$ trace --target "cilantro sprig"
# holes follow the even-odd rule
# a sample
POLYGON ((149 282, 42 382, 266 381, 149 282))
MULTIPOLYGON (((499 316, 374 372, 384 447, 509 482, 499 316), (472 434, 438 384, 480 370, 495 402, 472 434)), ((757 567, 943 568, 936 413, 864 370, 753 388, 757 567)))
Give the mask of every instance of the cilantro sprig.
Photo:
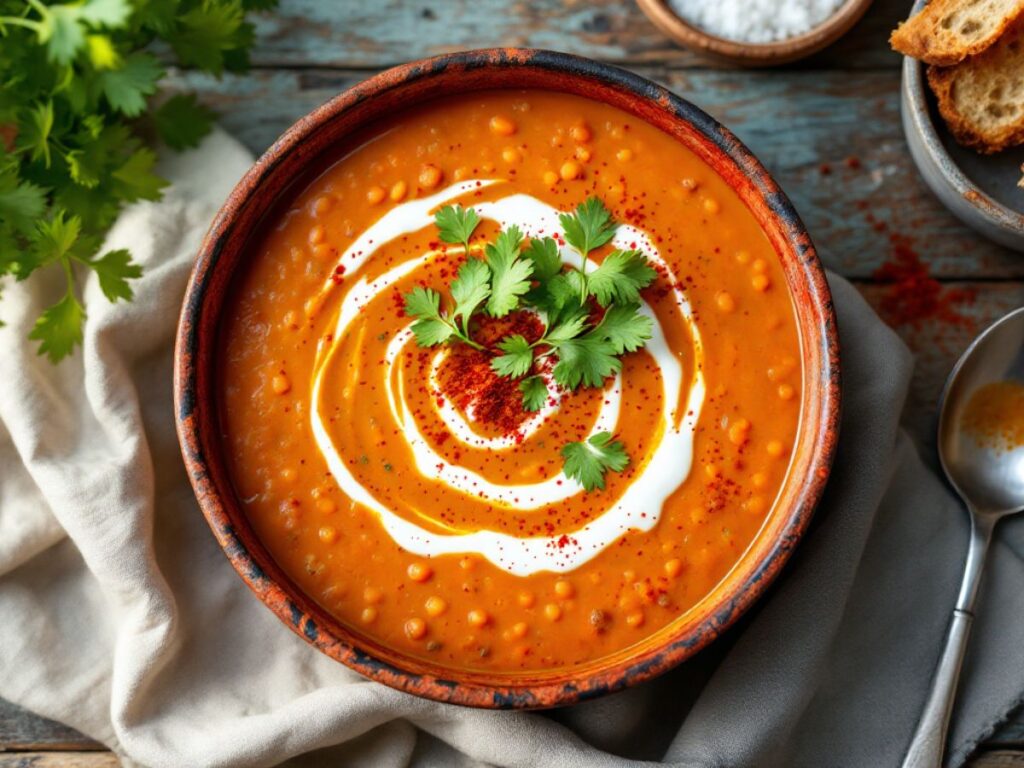
POLYGON ((168 183, 155 172, 156 156, 150 145, 154 136, 175 150, 195 146, 210 129, 214 115, 191 94, 172 95, 158 106, 151 104, 168 62, 215 73, 245 71, 255 28, 246 19, 247 12, 272 8, 274 0, 146 0, 83 0, 61 4, 32 0, 0 0, 0 276, 23 280, 41 268, 62 271, 66 286, 61 298, 41 314, 30 334, 40 353, 57 362, 81 343, 85 310, 78 296, 78 281, 84 272, 95 272, 102 291, 110 302, 133 299, 131 282, 142 274, 128 250, 99 251, 103 237, 124 205, 141 200, 157 200, 168 183), (158 59, 156 50, 168 52, 158 59))
POLYGON ((566 476, 577 480, 588 491, 599 489, 603 490, 605 486, 605 474, 608 470, 622 472, 629 465, 629 458, 621 441, 613 440, 613 435, 607 431, 593 435, 586 441, 568 443, 563 447, 561 452, 565 462, 562 470, 566 476))
MULTIPOLYGON (((445 205, 434 217, 442 242, 461 246, 466 257, 450 287, 448 300, 432 288, 418 287, 405 295, 405 312, 415 320, 412 329, 418 344, 427 347, 456 341, 492 355, 491 366, 497 375, 518 381, 524 411, 538 412, 550 398, 546 375, 550 375, 558 387, 571 392, 582 386, 602 388, 607 378, 621 372, 623 355, 641 349, 652 336, 652 318, 640 309, 640 293, 657 276, 643 252, 633 249, 613 249, 591 271, 587 269, 590 253, 611 243, 618 226, 600 199, 592 196, 571 212, 560 215, 566 243, 578 254, 580 267, 564 264, 557 241, 549 237, 531 239, 525 246, 522 232, 514 225, 502 230, 491 243, 482 244, 483 259, 474 255, 473 235, 481 222, 474 209, 445 205), (540 337, 532 341, 519 334, 509 334, 487 349, 472 337, 474 315, 485 314, 499 319, 517 310, 535 313, 544 325, 540 337)), ((570 443, 563 448, 564 473, 582 484, 587 491, 604 487, 604 473, 623 470, 629 463, 623 445, 604 432, 582 443, 570 443)))

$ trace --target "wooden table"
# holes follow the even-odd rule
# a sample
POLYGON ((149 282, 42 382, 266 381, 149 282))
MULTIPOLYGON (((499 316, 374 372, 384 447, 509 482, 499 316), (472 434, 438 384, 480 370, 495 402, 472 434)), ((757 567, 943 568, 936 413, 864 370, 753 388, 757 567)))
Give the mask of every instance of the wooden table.
MULTIPOLYGON (((947 302, 957 322, 929 320, 896 328, 918 356, 906 424, 923 445, 931 446, 937 396, 946 373, 973 335, 993 319, 1024 303, 1024 258, 981 239, 947 212, 923 184, 906 149, 899 116, 899 58, 887 49, 888 33, 910 7, 910 0, 879 0, 850 34, 828 50, 798 65, 771 71, 724 69, 672 44, 627 0, 281 0, 281 9, 259 21, 259 35, 250 76, 220 80, 181 72, 173 79, 196 90, 222 114, 222 124, 258 154, 294 120, 348 86, 392 64, 448 51, 500 45, 552 48, 615 63, 653 79, 701 106, 736 132, 769 168, 799 210, 827 266, 854 281, 870 302, 883 310, 895 289, 875 275, 884 263, 918 254, 941 285, 939 299, 947 302)), ((73 731, 0 701, 0 766, 78 766, 82 768, 116 765, 114 757, 73 731)), ((1018 713, 977 754, 973 766, 1024 766, 1024 713, 1018 713)))

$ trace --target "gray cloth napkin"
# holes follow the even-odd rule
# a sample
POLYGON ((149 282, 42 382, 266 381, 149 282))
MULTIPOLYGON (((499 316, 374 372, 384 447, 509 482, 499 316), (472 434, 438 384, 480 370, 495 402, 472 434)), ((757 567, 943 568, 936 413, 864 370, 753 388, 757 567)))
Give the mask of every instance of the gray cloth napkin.
MULTIPOLYGON (((707 652, 656 681, 604 699, 549 714, 476 711, 426 701, 368 682, 310 648, 257 601, 231 569, 198 511, 179 459, 171 408, 172 337, 188 269, 206 225, 252 157, 229 137, 216 133, 198 151, 166 161, 161 170, 175 182, 163 202, 137 205, 124 213, 108 237, 108 247, 130 247, 146 268, 134 303, 109 305, 92 281, 84 287, 88 316, 83 351, 55 368, 38 358, 24 338, 50 287, 41 280, 7 288, 0 344, 0 696, 86 732, 114 749, 127 764, 158 766, 269 766, 290 759, 301 765, 403 766, 407 765, 620 766, 642 759, 686 766, 890 766, 898 763, 920 710, 954 598, 967 531, 965 514, 897 427, 912 365, 908 352, 843 279, 832 277, 843 348, 845 415, 836 468, 813 526, 769 597, 707 652)), ((1018 701, 1024 688, 1023 526, 1010 523, 998 532, 953 725, 951 763, 958 765, 1018 701)))

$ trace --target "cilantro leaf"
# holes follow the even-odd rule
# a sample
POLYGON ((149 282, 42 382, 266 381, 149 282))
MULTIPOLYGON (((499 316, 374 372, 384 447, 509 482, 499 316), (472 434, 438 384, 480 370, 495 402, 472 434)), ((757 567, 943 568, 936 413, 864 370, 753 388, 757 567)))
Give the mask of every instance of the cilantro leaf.
POLYGON ((65 160, 68 165, 69 175, 74 182, 87 188, 95 188, 100 182, 100 176, 106 158, 98 157, 95 153, 82 149, 70 150, 65 155, 65 160))
POLYGON ((86 262, 96 273, 99 281, 101 290, 109 301, 115 302, 119 299, 131 300, 134 294, 128 280, 140 277, 142 273, 142 268, 132 261, 130 252, 125 249, 116 249, 108 252, 98 259, 91 260, 86 262))
POLYGON ((487 305, 487 312, 494 317, 503 317, 518 306, 520 297, 530 289, 529 279, 534 268, 531 261, 520 258, 522 235, 519 229, 514 225, 500 233, 494 243, 486 246, 485 252, 491 273, 491 292, 487 305))
POLYGON ((440 315, 440 296, 435 290, 416 287, 405 296, 405 314, 418 319, 411 326, 418 344, 425 347, 435 346, 444 342, 450 338, 454 332, 453 326, 440 315))
POLYGON ((28 338, 40 342, 38 349, 39 354, 47 356, 54 364, 70 353, 76 345, 80 344, 82 339, 82 327, 85 314, 84 309, 71 291, 69 285, 69 291, 62 299, 45 310, 37 320, 28 338))
POLYGON ((575 270, 564 273, 560 273, 538 287, 536 291, 530 294, 531 303, 546 313, 549 327, 554 327, 565 318, 581 311, 583 307, 581 300, 581 274, 575 270))
POLYGON ((79 18, 93 26, 103 26, 111 28, 116 28, 124 26, 131 12, 131 7, 128 0, 88 0, 75 6, 79 18))
POLYGON ((216 113, 199 103, 194 93, 173 95, 153 113, 153 120, 160 138, 170 147, 177 150, 198 146, 201 140, 211 129, 216 113))
POLYGON ((460 205, 452 206, 448 205, 441 208, 435 215, 435 224, 439 231, 439 235, 442 241, 454 244, 463 244, 466 248, 468 255, 469 247, 469 240, 480 221, 478 216, 473 208, 465 209, 460 205))
POLYGON ((575 248, 585 260, 589 252, 609 242, 614 236, 617 225, 612 221, 610 213, 598 197, 590 197, 571 214, 565 213, 559 216, 567 242, 575 248))
POLYGON ((605 475, 607 471, 621 472, 629 465, 629 458, 621 441, 613 440, 613 435, 606 431, 591 436, 587 441, 567 443, 561 451, 564 460, 563 473, 569 478, 578 481, 586 491, 605 488, 605 475))
POLYGON ((620 305, 616 304, 608 309, 600 325, 590 332, 608 341, 612 346, 616 354, 621 354, 634 351, 644 346, 652 335, 653 323, 651 318, 639 313, 639 305, 635 304, 620 305))
POLYGON ((129 117, 135 117, 142 113, 146 105, 146 97, 156 92, 156 83, 165 73, 154 56, 144 53, 135 53, 124 60, 121 67, 101 72, 97 77, 97 84, 111 107, 129 117))
POLYGON ((478 308, 490 295, 490 270, 484 262, 475 258, 469 258, 459 269, 457 278, 451 283, 450 291, 455 304, 453 316, 462 318, 464 328, 472 315, 478 308))
POLYGON ((621 370, 621 360, 615 356, 615 348, 610 342, 599 336, 587 335, 551 344, 557 351, 559 360, 552 372, 557 383, 567 389, 574 390, 581 384, 590 387, 602 387, 605 379, 621 370))
POLYGON ((561 273, 562 269, 562 263, 557 242, 549 237, 539 239, 534 237, 525 251, 525 256, 533 263, 533 279, 542 283, 561 273))
MULTIPOLYGON (((137 144, 125 126, 117 124, 106 126, 98 115, 93 115, 97 120, 83 120, 82 129, 68 139, 67 144, 78 145, 66 153, 64 158, 68 165, 69 173, 73 181, 78 185, 91 189, 109 181, 109 174, 113 166, 123 161, 126 152, 130 152, 137 144)), ((88 219, 83 215, 83 223, 88 219)))
POLYGON ((523 404, 524 410, 531 412, 539 411, 544 405, 548 398, 549 394, 546 384, 541 376, 535 375, 523 379, 519 385, 519 389, 523 396, 523 404))
POLYGON ((434 346, 446 342, 455 332, 450 324, 439 318, 425 318, 415 322, 411 327, 419 346, 426 347, 434 346))
POLYGON ((38 222, 35 231, 31 237, 33 258, 37 267, 48 263, 65 259, 69 257, 81 234, 81 220, 76 216, 67 217, 63 210, 57 212, 51 220, 38 222))
POLYGON ((515 379, 524 376, 532 367, 534 358, 531 345, 523 336, 516 334, 507 337, 498 343, 498 348, 505 353, 492 359, 491 364, 493 370, 501 376, 515 379))
POLYGON ((553 320, 555 315, 561 310, 570 294, 565 274, 560 274, 542 282, 525 295, 525 301, 547 314, 549 325, 553 320))
POLYGON ((162 195, 162 190, 169 184, 163 179, 151 172, 156 162, 156 154, 148 148, 142 148, 135 151, 122 166, 113 172, 112 185, 122 199, 126 202, 133 202, 140 199, 151 200, 159 200, 162 195))
POLYGON ((70 5, 59 5, 48 9, 40 25, 38 33, 39 41, 46 45, 48 57, 54 63, 60 65, 69 65, 85 42, 85 32, 75 8, 70 5))
POLYGON ((87 229, 94 231, 102 231, 111 225, 120 209, 120 200, 111 194, 110 185, 103 183, 90 189, 75 183, 68 183, 53 191, 52 205, 65 210, 79 217, 87 229))
POLYGON ((13 167, 0 171, 0 220, 23 232, 28 232, 42 214, 46 206, 45 190, 31 182, 19 180, 17 172, 13 167))
POLYGON ((131 8, 127 0, 86 0, 84 2, 45 6, 40 3, 33 4, 33 8, 42 15, 37 27, 38 41, 46 46, 48 58, 57 65, 66 65, 70 63, 85 44, 87 27, 100 27, 117 28, 125 25, 131 12, 131 8))
POLYGON ((179 10, 179 0, 147 0, 136 11, 135 17, 141 26, 155 32, 163 38, 173 33, 176 25, 176 16, 179 10))
POLYGON ((523 302, 548 311, 551 302, 548 291, 550 282, 562 275, 562 266, 558 245, 552 238, 536 238, 531 240, 524 253, 525 257, 532 261, 533 269, 531 279, 535 285, 523 295, 523 302))
POLYGON ((589 313, 583 307, 562 315, 556 324, 550 327, 544 338, 547 342, 554 344, 574 338, 583 332, 589 317, 589 313))
POLYGON ((42 161, 47 168, 51 165, 51 134, 54 122, 54 109, 52 100, 48 100, 44 103, 37 103, 25 113, 24 118, 19 121, 19 128, 16 143, 19 148, 29 150, 31 159, 35 161, 42 161))
POLYGON ((238 0, 223 0, 216 2, 206 0, 179 17, 178 29, 168 36, 171 45, 183 65, 198 67, 218 75, 222 73, 225 65, 225 54, 247 44, 243 27, 244 12, 238 0))
POLYGON ((639 301, 639 291, 650 284, 656 276, 656 272, 649 265, 643 253, 636 250, 615 250, 607 256, 597 268, 587 276, 587 286, 590 294, 594 296, 602 306, 608 306, 613 300, 622 303, 634 303, 639 301))
POLYGON ((419 318, 426 317, 440 317, 440 295, 434 290, 418 286, 404 296, 404 310, 408 316, 419 318))
MULTIPOLYGON (((565 274, 566 283, 569 290, 574 298, 583 297, 576 302, 578 303, 586 298, 586 277, 582 271, 574 269, 565 274)), ((565 305, 570 304, 567 298, 565 305)))

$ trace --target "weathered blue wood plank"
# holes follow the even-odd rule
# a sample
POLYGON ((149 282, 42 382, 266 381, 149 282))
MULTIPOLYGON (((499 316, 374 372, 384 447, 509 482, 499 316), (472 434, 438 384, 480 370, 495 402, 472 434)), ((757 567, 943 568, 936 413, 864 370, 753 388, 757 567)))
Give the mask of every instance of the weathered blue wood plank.
POLYGON ((7 750, 95 750, 104 749, 101 745, 64 725, 31 713, 3 699, 0 699, 0 752, 7 750))
MULTIPOLYGON (((828 266, 850 277, 867 278, 893 254, 892 236, 896 234, 928 260, 935 275, 950 279, 1024 278, 1024 258, 983 240, 958 222, 933 196, 920 179, 907 151, 898 114, 898 73, 886 71, 845 72, 833 71, 779 73, 693 70, 641 66, 635 69, 699 104, 735 131, 759 156, 795 202, 828 266)), ((190 74, 176 78, 179 84, 196 88, 207 103, 221 110, 223 125, 257 153, 264 149, 297 118, 373 71, 258 71, 245 78, 219 80, 190 74)))
MULTIPOLYGON (((279 9, 258 20, 259 42, 252 60, 259 66, 316 66, 376 68, 449 51, 496 46, 524 46, 555 49, 615 62, 656 62, 685 66, 717 66, 712 62, 675 45, 649 22, 632 0, 515 0, 498 4, 476 0, 346 0, 340 3, 317 0, 282 0, 279 9)), ((798 66, 851 68, 896 67, 899 58, 888 49, 888 33, 909 10, 910 0, 877 0, 864 18, 842 41, 798 66)))

